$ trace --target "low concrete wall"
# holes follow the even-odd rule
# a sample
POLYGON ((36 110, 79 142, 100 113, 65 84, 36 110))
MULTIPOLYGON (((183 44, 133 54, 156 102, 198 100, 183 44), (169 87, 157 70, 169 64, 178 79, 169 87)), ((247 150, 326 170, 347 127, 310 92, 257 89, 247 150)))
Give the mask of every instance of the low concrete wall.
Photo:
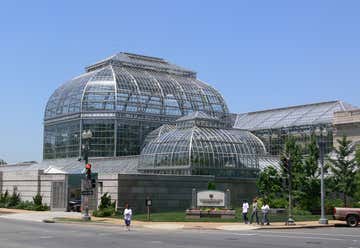
POLYGON ((121 210, 127 201, 136 212, 146 212, 145 200, 148 195, 152 200, 152 205, 151 210, 154 212, 166 211, 183 210, 189 208, 191 204, 192 190, 193 188, 202 189, 207 189, 208 182, 214 180, 214 177, 210 176, 184 176, 162 175, 118 175, 118 201, 121 210))
POLYGON ((40 183, 38 179, 39 175, 42 171, 34 170, 36 171, 10 171, 2 172, 2 187, 1 191, 3 192, 8 191, 11 195, 15 191, 20 194, 21 200, 26 201, 32 201, 34 196, 39 192, 39 183, 40 183))
POLYGON ((98 177, 98 183, 97 187, 98 197, 97 196, 98 202, 98 206, 99 206, 102 194, 109 193, 110 196, 113 201, 116 201, 116 207, 118 207, 118 174, 99 174, 98 177))
POLYGON ((242 206, 242 203, 244 199, 248 200, 250 203, 254 197, 258 196, 258 191, 256 185, 256 179, 248 179, 226 178, 216 178, 215 181, 216 186, 217 190, 220 190, 225 191, 226 189, 230 189, 231 199, 231 207, 234 208, 242 206))
POLYGON ((42 195, 43 199, 43 203, 49 205, 47 206, 51 206, 51 190, 52 192, 51 186, 52 182, 57 182, 55 181, 64 182, 66 181, 66 175, 62 174, 42 174, 40 177, 40 190, 41 188, 40 194, 42 195))
POLYGON ((209 181, 215 182, 217 189, 224 191, 230 188, 231 196, 231 207, 239 207, 244 199, 250 200, 257 195, 256 180, 254 179, 215 178, 212 176, 186 176, 164 175, 118 175, 118 205, 121 210, 127 201, 136 212, 146 212, 145 200, 147 196, 151 197, 153 206, 151 208, 152 212, 159 212, 179 210, 184 210, 190 207, 192 196, 192 189, 194 188, 199 191, 207 189, 208 183, 209 181))
MULTIPOLYGON (((240 207, 243 199, 250 200, 257 195, 255 180, 227 178, 216 178, 212 176, 187 176, 165 175, 145 175, 135 174, 131 175, 119 174, 99 174, 95 200, 99 203, 101 196, 108 191, 112 199, 116 201, 116 207, 121 210, 127 201, 136 212, 146 212, 145 200, 148 195, 153 201, 152 212, 184 210, 190 207, 192 198, 192 189, 201 190, 207 189, 208 182, 215 182, 218 190, 224 191, 229 188, 231 192, 231 207, 240 207)), ((65 187, 57 201, 68 203, 68 176, 63 174, 45 174, 40 170, 32 171, 6 171, 0 172, 0 192, 8 190, 10 194, 15 190, 21 195, 22 200, 32 201, 32 198, 39 192, 43 198, 43 203, 52 206, 52 182, 63 182, 65 187)), ((56 210, 66 210, 66 207, 61 207, 56 210)))

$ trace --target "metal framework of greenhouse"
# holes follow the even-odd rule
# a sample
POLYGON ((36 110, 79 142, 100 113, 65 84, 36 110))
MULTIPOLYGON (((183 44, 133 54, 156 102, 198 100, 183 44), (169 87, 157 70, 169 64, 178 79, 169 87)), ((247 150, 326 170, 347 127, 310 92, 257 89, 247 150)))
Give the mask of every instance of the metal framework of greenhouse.
POLYGON ((143 148, 140 158, 139 167, 139 171, 144 173, 165 174, 192 175, 213 175, 225 177, 237 177, 252 178, 256 177, 259 167, 259 158, 267 153, 266 152, 264 145, 260 139, 248 131, 244 130, 228 129, 225 124, 218 119, 201 112, 195 112, 187 116, 179 118, 176 122, 176 126, 171 127, 167 126, 154 131, 151 135, 153 139, 143 148))
POLYGON ((326 151, 330 152, 333 146, 333 120, 335 112, 354 109, 354 107, 342 101, 329 101, 327 102, 323 102, 268 110, 238 114, 233 128, 250 130, 263 141, 269 154, 274 155, 278 155, 281 153, 286 138, 290 136, 294 137, 298 143, 303 145, 304 149, 306 144, 310 141, 316 127, 327 128, 329 133, 326 142, 326 151))
POLYGON ((147 134, 165 123, 172 123, 178 118, 194 111, 202 111, 214 116, 224 118, 228 117, 228 108, 221 94, 212 87, 196 78, 196 73, 178 66, 171 64, 164 59, 127 53, 119 53, 86 68, 86 73, 67 82, 58 88, 49 99, 45 110, 44 147, 44 159, 62 158, 79 156, 81 152, 81 140, 80 135, 83 130, 91 129, 94 133, 91 156, 100 157, 138 155, 142 144, 147 134))

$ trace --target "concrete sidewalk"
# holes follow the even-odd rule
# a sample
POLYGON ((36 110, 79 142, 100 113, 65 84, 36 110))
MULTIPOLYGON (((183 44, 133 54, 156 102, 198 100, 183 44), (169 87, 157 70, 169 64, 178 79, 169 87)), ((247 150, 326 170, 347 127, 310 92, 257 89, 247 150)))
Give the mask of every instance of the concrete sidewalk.
POLYGON ((10 209, 4 209, 0 208, 0 218, 18 220, 31 221, 38 222, 42 222, 45 220, 57 218, 67 218, 80 219, 81 217, 81 213, 73 212, 64 212, 42 211, 30 211, 26 210, 10 209))
MULTIPOLYGON (((132 225, 135 227, 165 230, 196 229, 203 229, 237 231, 263 229, 284 229, 307 228, 332 227, 336 224, 344 224, 343 222, 330 220, 328 225, 321 225, 316 221, 312 221, 296 222, 296 225, 286 226, 284 222, 275 222, 268 226, 264 226, 253 224, 252 225, 240 223, 208 222, 156 222, 136 221, 132 221, 132 225)), ((84 224, 111 225, 124 225, 123 220, 115 218, 106 218, 92 217, 92 222, 81 222, 81 213, 73 212, 58 212, 46 211, 42 212, 11 209, 0 209, 0 218, 40 222, 48 220, 55 220, 55 222, 84 224)))
MULTIPOLYGON (((296 225, 286 226, 284 222, 275 222, 268 226, 265 226, 253 224, 235 223, 213 222, 162 222, 132 221, 132 224, 134 227, 149 228, 153 229, 170 230, 190 229, 217 230, 240 231, 245 230, 268 229, 285 229, 308 228, 333 227, 337 224, 344 224, 343 222, 330 220, 328 225, 321 225, 316 221, 309 221, 297 222, 296 225)), ((123 221, 122 219, 108 218, 104 218, 92 217, 92 223, 100 224, 115 225, 124 225, 123 221)), ((63 220, 61 218, 54 221, 61 222, 71 222, 71 219, 67 219, 63 220)), ((74 222, 79 223, 79 219, 74 219, 74 222)))
POLYGON ((239 231, 246 230, 269 229, 285 229, 308 228, 333 227, 337 224, 343 224, 342 222, 334 221, 330 221, 328 225, 321 225, 316 221, 298 222, 294 225, 288 226, 281 222, 274 223, 268 226, 256 225, 252 225, 240 223, 230 223, 208 222, 174 222, 176 223, 168 222, 144 222, 134 221, 134 226, 141 226, 146 228, 163 229, 167 230, 172 229, 207 229, 218 230, 239 231))

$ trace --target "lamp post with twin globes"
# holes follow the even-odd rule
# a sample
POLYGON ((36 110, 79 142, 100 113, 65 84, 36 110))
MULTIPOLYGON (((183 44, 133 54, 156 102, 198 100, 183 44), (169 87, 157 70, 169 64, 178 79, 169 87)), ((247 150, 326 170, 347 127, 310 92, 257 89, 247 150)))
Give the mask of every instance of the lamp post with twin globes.
POLYGON ((326 139, 328 135, 328 129, 324 128, 317 127, 314 132, 316 137, 317 137, 317 142, 319 149, 320 153, 321 173, 321 216, 319 220, 319 224, 328 224, 328 220, 325 215, 325 194, 324 175, 324 158, 326 139))

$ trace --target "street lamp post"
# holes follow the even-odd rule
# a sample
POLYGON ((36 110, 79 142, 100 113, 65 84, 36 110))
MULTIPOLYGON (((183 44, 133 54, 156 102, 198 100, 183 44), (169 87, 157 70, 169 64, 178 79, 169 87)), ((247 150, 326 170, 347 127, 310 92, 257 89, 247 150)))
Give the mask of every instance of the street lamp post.
POLYGON ((288 219, 285 224, 288 225, 295 225, 295 220, 293 219, 292 212, 292 164, 291 157, 287 158, 286 157, 286 161, 287 167, 286 165, 288 172, 288 178, 289 196, 288 194, 289 202, 289 208, 288 219))
MULTIPOLYGON (((91 130, 84 130, 82 134, 82 138, 85 142, 85 144, 83 146, 83 157, 85 164, 85 168, 87 168, 88 163, 88 159, 90 147, 90 141, 93 135, 92 134, 91 130)), ((82 219, 87 221, 91 220, 91 218, 89 214, 89 197, 86 193, 86 195, 83 195, 84 200, 84 204, 85 212, 82 218, 82 219)), ((85 191, 87 191, 91 190, 91 179, 89 179, 86 175, 84 186, 85 191)))
POLYGON ((321 173, 321 216, 319 220, 319 224, 328 224, 328 220, 325 215, 325 202, 324 204, 325 199, 325 195, 324 176, 324 152, 326 139, 328 135, 328 132, 326 128, 320 129, 318 126, 315 130, 315 134, 317 138, 317 141, 320 153, 321 173))

